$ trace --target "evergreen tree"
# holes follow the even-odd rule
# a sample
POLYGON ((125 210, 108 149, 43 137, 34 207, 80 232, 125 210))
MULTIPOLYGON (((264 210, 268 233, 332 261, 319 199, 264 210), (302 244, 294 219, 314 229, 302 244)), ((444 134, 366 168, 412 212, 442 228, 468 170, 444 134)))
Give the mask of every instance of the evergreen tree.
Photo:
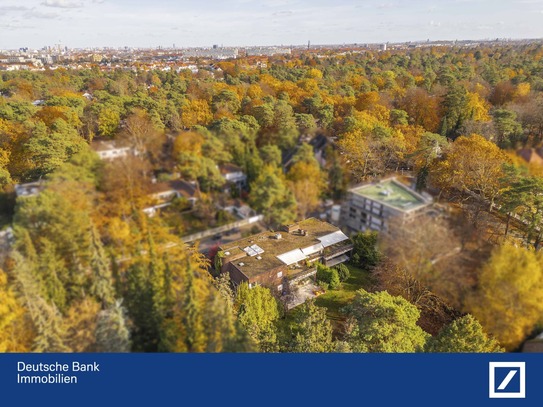
POLYGON ((63 324, 62 318, 54 304, 48 304, 40 294, 40 289, 39 284, 35 281, 32 270, 34 266, 17 252, 13 252, 12 257, 15 264, 13 274, 16 280, 16 289, 21 301, 25 306, 28 311, 36 333, 32 346, 32 350, 36 352, 67 352, 71 350, 65 345, 65 337, 66 333, 63 324))
POLYGON ((98 352, 130 352, 130 332, 128 328, 125 312, 120 301, 115 301, 110 307, 99 312, 97 320, 95 333, 96 337, 96 347, 98 352))
POLYGON ((355 266, 362 268, 364 270, 370 270, 379 263, 382 258, 382 255, 377 246, 377 233, 372 231, 361 232, 353 236, 352 239, 354 247, 353 249, 352 262, 355 266))
POLYGON ((425 349, 426 352, 443 352, 448 353, 471 352, 485 353, 492 352, 503 352, 503 350, 495 339, 489 337, 483 330, 482 326, 472 315, 468 314, 452 322, 441 330, 438 335, 428 340, 425 349))
POLYGON ((110 268, 110 263, 106 255, 96 227, 93 225, 91 229, 91 252, 90 265, 92 273, 90 292, 102 305, 103 310, 104 309, 114 304, 114 296, 115 296, 112 276, 110 268))
POLYGON ((187 350, 191 352, 202 352, 205 350, 206 340, 205 329, 203 323, 203 318, 202 311, 197 296, 194 275, 189 265, 187 272, 187 281, 186 296, 183 303, 183 323, 185 330, 185 342, 187 350))

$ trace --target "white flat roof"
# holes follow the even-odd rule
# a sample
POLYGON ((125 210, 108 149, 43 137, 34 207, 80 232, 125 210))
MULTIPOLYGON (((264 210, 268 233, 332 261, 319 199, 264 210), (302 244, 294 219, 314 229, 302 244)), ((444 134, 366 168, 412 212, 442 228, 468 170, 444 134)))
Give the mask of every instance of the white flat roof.
POLYGON ((339 230, 332 233, 318 238, 318 239, 322 244, 324 247, 328 247, 340 242, 348 239, 348 237, 341 231, 339 230))
POLYGON ((304 248, 301 249, 304 255, 308 256, 312 254, 316 253, 323 249, 325 247, 321 244, 323 243, 320 243, 304 248))
POLYGON ((278 259, 287 265, 290 265, 306 259, 306 255, 300 249, 296 249, 294 250, 293 250, 277 256, 278 259))

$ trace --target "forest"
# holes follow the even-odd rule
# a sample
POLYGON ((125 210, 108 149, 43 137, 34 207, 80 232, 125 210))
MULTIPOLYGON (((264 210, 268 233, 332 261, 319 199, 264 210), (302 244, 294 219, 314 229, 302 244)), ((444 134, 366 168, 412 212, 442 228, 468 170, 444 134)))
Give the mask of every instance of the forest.
POLYGON ((100 66, 88 70, 0 71, 0 228, 13 230, 0 255, 0 352, 498 352, 519 350, 524 341, 543 331, 543 198, 543 44, 487 45, 476 47, 432 47, 393 51, 337 52, 330 50, 264 58, 253 57, 202 64, 198 72, 133 69, 102 70, 100 66), (337 321, 330 321, 328 310, 312 300, 289 312, 266 287, 232 286, 227 276, 212 273, 212 261, 180 238, 197 227, 216 225, 219 217, 214 204, 225 197, 219 165, 236 164, 247 174, 248 189, 229 193, 263 215, 268 229, 301 219, 317 209, 325 198, 340 202, 350 186, 396 174, 412 177, 418 190, 430 192, 444 216, 417 220, 411 225, 391 224, 389 233, 362 233, 353 237, 356 252, 350 262, 368 274, 369 284, 358 290, 337 321), (153 201, 149 195, 153 182, 179 179, 195 182, 201 195, 190 217, 180 215, 187 203, 182 199, 159 216, 150 217, 141 211, 153 201), (131 147, 138 153, 120 160, 100 160, 91 144, 108 139, 131 147), (15 185, 39 181, 41 190, 35 197, 16 197, 15 185), (330 140, 319 163, 309 141, 319 134, 330 140))

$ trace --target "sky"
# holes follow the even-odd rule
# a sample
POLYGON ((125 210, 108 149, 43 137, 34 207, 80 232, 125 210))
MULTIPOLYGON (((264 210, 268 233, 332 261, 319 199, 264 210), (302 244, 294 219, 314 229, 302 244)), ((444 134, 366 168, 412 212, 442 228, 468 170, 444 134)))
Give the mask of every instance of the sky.
POLYGON ((517 38, 543 38, 543 0, 284 0, 0 0, 0 49, 16 49, 22 47, 39 48, 49 45, 61 44, 70 48, 107 46, 154 47, 190 47, 218 45, 231 46, 272 45, 304 45, 309 41, 313 44, 373 43, 431 40, 517 38))

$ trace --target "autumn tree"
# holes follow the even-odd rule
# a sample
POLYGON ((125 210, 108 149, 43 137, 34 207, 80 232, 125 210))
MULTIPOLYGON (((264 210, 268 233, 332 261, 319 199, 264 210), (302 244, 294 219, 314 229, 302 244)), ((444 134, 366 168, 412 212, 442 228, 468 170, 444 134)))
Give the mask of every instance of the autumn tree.
POLYGON ((468 137, 462 136, 455 140, 444 153, 443 158, 432 167, 431 174, 432 183, 448 191, 456 190, 462 194, 479 200, 488 205, 490 211, 501 192, 500 179, 504 176, 503 165, 509 162, 508 156, 494 144, 480 136, 475 134, 468 137))
POLYGON ((33 334, 32 329, 28 322, 28 316, 25 308, 21 306, 13 289, 8 282, 7 274, 0 268, 0 353, 11 352, 25 352, 29 351, 33 334))
POLYGON ((317 162, 313 159, 311 162, 301 161, 295 163, 289 170, 287 177, 291 189, 298 204, 298 212, 301 219, 304 219, 309 211, 314 210, 318 205, 320 201, 320 197, 326 186, 325 176, 321 170, 317 162))
POLYGON ((530 248, 519 247, 507 242, 495 248, 490 258, 480 271, 478 287, 467 300, 466 309, 478 319, 486 331, 494 335, 501 345, 510 350, 516 349, 541 321, 541 315, 543 311, 543 271, 541 255, 530 248))

